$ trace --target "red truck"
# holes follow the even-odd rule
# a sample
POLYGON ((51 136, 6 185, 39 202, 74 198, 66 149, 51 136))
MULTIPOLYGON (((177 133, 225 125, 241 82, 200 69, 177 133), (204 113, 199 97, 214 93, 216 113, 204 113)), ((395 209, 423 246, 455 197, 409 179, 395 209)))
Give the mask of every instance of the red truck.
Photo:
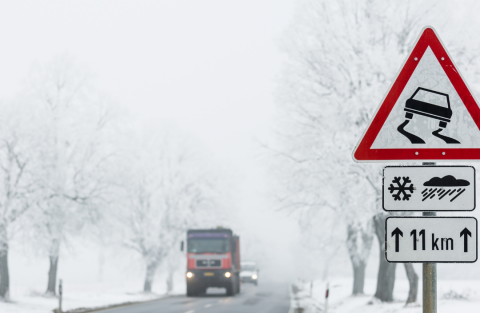
POLYGON ((240 291, 240 249, 239 236, 234 235, 231 229, 218 228, 216 229, 206 229, 188 230, 187 235, 187 255, 186 290, 187 296, 193 296, 205 293, 208 287, 222 287, 226 288, 226 295, 233 296, 240 291))

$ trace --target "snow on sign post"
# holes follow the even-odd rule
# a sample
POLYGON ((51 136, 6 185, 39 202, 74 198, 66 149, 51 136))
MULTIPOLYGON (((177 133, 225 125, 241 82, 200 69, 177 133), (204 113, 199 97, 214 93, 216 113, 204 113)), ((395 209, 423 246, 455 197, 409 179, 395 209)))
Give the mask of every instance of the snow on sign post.
POLYGON ((445 263, 471 263, 476 262, 478 255, 478 241, 477 220, 473 217, 388 217, 386 220, 385 257, 388 262, 417 262, 422 263, 426 262, 445 263))
POLYGON ((423 30, 412 51, 405 61, 392 85, 377 110, 370 124, 355 148, 353 154, 353 159, 357 162, 424 160, 455 160, 480 159, 480 109, 455 64, 435 32, 433 28, 428 27, 423 30))
POLYGON ((475 209, 475 169, 471 166, 386 166, 383 172, 383 187, 382 195, 383 209, 386 211, 471 211, 475 209))

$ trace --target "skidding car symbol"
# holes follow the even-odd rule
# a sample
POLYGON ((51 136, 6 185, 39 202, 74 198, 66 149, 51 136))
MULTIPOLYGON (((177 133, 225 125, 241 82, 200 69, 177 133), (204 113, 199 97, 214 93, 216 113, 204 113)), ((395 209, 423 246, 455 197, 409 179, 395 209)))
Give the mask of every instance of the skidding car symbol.
POLYGON ((439 120, 439 129, 432 132, 433 135, 443 140, 448 144, 459 144, 460 142, 452 138, 439 134, 443 129, 447 127, 447 123, 450 122, 453 113, 451 108, 448 94, 420 87, 418 87, 411 97, 407 100, 404 109, 406 113, 405 117, 406 119, 397 129, 400 133, 409 139, 412 144, 422 144, 426 143, 423 139, 415 135, 404 130, 405 127, 410 121, 415 113, 416 114, 439 120))
POLYGON ((450 105, 449 96, 446 94, 431 90, 419 87, 415 92, 406 102, 405 110, 407 118, 412 118, 414 114, 418 114, 440 120, 439 126, 444 128, 448 125, 445 123, 449 122, 452 115, 452 111, 450 105), (422 93, 432 93, 440 95, 442 97, 436 97, 441 99, 446 106, 446 107, 422 101, 414 99, 419 92, 422 93))

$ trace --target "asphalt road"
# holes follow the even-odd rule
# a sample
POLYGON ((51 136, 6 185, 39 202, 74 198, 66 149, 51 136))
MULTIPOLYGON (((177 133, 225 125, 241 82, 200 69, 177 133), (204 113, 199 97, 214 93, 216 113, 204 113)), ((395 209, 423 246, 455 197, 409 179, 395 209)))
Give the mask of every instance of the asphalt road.
POLYGON ((176 296, 141 304, 132 305, 114 309, 102 310, 101 313, 222 313, 226 312, 231 313, 288 313, 290 306, 290 302, 287 284, 271 283, 263 283, 256 286, 249 284, 243 284, 241 288, 241 292, 233 297, 226 297, 224 289, 217 288, 209 288, 206 295, 196 297, 176 296))

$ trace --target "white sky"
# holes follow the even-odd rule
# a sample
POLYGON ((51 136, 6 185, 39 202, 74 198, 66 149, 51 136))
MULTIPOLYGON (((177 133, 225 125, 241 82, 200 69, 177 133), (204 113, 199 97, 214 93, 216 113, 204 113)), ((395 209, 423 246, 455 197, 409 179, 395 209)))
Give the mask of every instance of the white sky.
POLYGON ((187 131, 192 131, 221 153, 229 151, 242 154, 251 138, 265 133, 274 106, 272 93, 281 64, 281 54, 278 48, 279 39, 292 18, 294 0, 228 1, 164 1, 39 1, 1 2, 0 7, 0 37, 2 41, 0 55, 0 97, 13 95, 33 64, 47 62, 55 55, 67 53, 86 66, 95 74, 95 84, 99 89, 128 107, 143 120, 172 121, 187 131))
MULTIPOLYGON (((291 239, 288 229, 294 228, 296 223, 274 214, 263 196, 268 180, 256 158, 261 152, 256 141, 270 137, 275 106, 274 93, 284 57, 279 48, 281 38, 293 17, 295 0, 227 0, 209 1, 205 0, 113 1, 4 1, 0 3, 0 99, 12 96, 18 92, 32 65, 48 63, 54 56, 67 53, 93 73, 95 87, 128 109, 139 125, 146 122, 159 124, 167 122, 178 125, 180 129, 197 137, 232 171, 233 176, 239 175, 241 203, 235 203, 242 211, 243 218, 251 223, 249 231, 255 228, 283 241, 282 235, 291 239)), ((257 236, 241 229, 246 240, 252 242, 257 236)), ((279 252, 286 247, 278 247, 279 252)))
MULTIPOLYGON (((279 41, 292 19, 295 0, 199 0, 115 1, 98 0, 68 1, 0 1, 0 99, 12 96, 17 92, 33 64, 49 62, 55 55, 67 53, 89 69, 95 76, 95 85, 102 91, 129 109, 138 122, 161 123, 168 121, 201 139, 226 165, 235 175, 242 174, 240 202, 235 205, 243 209, 240 216, 248 223, 249 229, 233 229, 242 235, 244 246, 266 235, 278 256, 274 263, 286 262, 285 241, 295 239, 295 220, 286 221, 280 214, 273 214, 262 194, 269 182, 255 158, 260 153, 255 139, 269 138, 275 108, 274 99, 275 81, 282 67, 283 56, 279 49, 279 41), (273 238, 278 240, 272 245, 273 238)), ((12 262, 12 276, 18 281, 22 275, 27 283, 32 280, 33 270, 27 274, 23 263, 12 262)), ((372 278, 376 275, 377 266, 373 260, 369 265, 372 278)), ((370 257, 377 261, 378 248, 375 244, 370 257)), ((43 286, 46 277, 40 272, 37 281, 43 286)), ((61 262, 60 272, 68 267, 61 262)), ((298 269, 297 263, 288 270, 298 269)))
POLYGON ((220 158, 227 159, 237 167, 252 161, 252 156, 257 154, 255 140, 268 136, 274 107, 273 93, 282 62, 282 55, 278 47, 281 36, 293 17, 294 0, 208 1, 163 0, 159 1, 28 1, 0 3, 0 35, 2 48, 0 52, 0 99, 15 94, 34 63, 46 63, 56 55, 67 53, 75 58, 79 64, 86 65, 94 75, 94 83, 100 90, 126 107, 140 122, 161 123, 168 121, 199 138, 220 158))
MULTIPOLYGON (((197 137, 221 160, 244 176, 254 169, 254 157, 260 153, 256 142, 269 136, 274 108, 274 92, 276 81, 282 66, 282 54, 279 48, 280 39, 293 16, 294 0, 253 0, 247 1, 227 0, 160 1, 28 1, 0 3, 0 35, 2 48, 0 52, 0 99, 16 93, 33 65, 50 61, 54 56, 66 53, 74 57, 78 64, 87 66, 94 75, 94 82, 98 89, 128 109, 140 126, 149 123, 159 124, 167 122, 178 125, 180 129, 197 137)), ((258 174, 250 179, 260 178, 258 174)))

